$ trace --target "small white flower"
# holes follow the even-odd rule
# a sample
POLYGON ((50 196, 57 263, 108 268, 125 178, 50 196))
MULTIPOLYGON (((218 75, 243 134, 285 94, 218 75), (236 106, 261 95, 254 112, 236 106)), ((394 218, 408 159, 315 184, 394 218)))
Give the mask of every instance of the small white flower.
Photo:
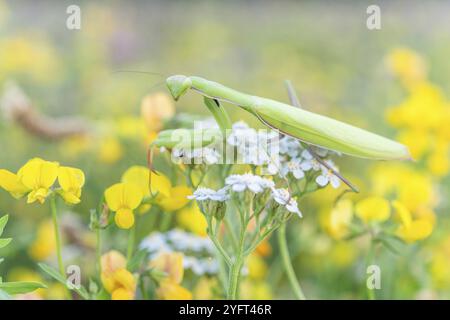
POLYGON ((301 179, 305 176, 301 164, 301 160, 296 158, 295 158, 290 160, 290 161, 283 165, 281 172, 281 174, 284 178, 290 171, 296 179, 301 179))
POLYGON ((312 169, 312 170, 317 171, 321 169, 321 164, 315 159, 313 158, 308 160, 309 159, 304 160, 301 164, 301 169, 304 171, 308 171, 312 169))
POLYGON ((200 187, 190 196, 188 196, 188 199, 194 199, 198 201, 207 201, 205 200, 218 201, 222 202, 229 199, 229 196, 226 189, 223 188, 217 191, 212 189, 200 187))
MULTIPOLYGON (((322 172, 316 179, 317 184, 322 187, 324 187, 329 183, 331 184, 333 188, 338 188, 340 185, 340 180, 332 171, 327 168, 323 166, 322 167, 322 172)), ((332 161, 327 161, 327 164, 335 170, 337 171, 337 169, 334 165, 332 161)))
POLYGON ((303 159, 308 160, 312 160, 313 158, 312 154, 307 150, 306 149, 302 151, 301 155, 303 159))
POLYGON ((272 192, 273 198, 278 204, 282 205, 290 212, 295 213, 301 217, 303 216, 298 208, 298 206, 297 201, 293 198, 291 196, 288 190, 286 189, 273 189, 272 192))
POLYGON ((271 180, 254 175, 250 173, 247 173, 242 175, 235 174, 230 176, 226 178, 225 183, 232 188, 233 191, 238 192, 242 192, 248 189, 254 193, 258 193, 262 192, 265 188, 271 188, 275 185, 271 180))
POLYGON ((298 140, 288 136, 285 136, 279 140, 279 146, 280 154, 286 154, 293 158, 297 157, 300 153, 302 149, 300 142, 298 140))

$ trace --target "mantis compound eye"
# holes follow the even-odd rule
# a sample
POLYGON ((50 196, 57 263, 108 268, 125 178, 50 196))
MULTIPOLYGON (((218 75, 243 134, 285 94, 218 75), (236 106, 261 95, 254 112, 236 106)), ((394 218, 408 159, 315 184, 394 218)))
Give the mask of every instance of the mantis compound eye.
POLYGON ((183 75, 173 75, 175 76, 171 76, 166 80, 166 84, 172 96, 175 100, 178 100, 180 96, 184 94, 187 90, 191 88, 192 84, 192 82, 190 78, 183 75))

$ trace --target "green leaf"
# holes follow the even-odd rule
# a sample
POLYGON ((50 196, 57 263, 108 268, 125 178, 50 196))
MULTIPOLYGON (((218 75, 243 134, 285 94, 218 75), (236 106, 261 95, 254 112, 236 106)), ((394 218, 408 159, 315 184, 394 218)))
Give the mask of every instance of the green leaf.
MULTIPOLYGON (((0 258, 0 265, 4 260, 4 258, 0 258)), ((0 277, 0 279, 1 279, 1 278, 0 277)), ((0 282, 1 282, 1 281, 0 280, 0 282)))
POLYGON ((0 289, 7 293, 11 295, 16 294, 21 294, 31 292, 36 290, 37 289, 42 288, 46 288, 48 287, 43 284, 38 282, 2 282, 4 283, 0 283, 0 289))
POLYGON ((4 228, 8 220, 9 216, 10 215, 4 215, 4 216, 0 218, 0 235, 2 235, 4 228))
POLYGON ((60 274, 56 269, 44 263, 38 263, 38 266, 47 274, 51 277, 59 282, 68 288, 68 289, 73 290, 78 294, 84 299, 87 300, 89 299, 89 295, 86 289, 82 286, 79 288, 73 288, 73 289, 68 287, 67 284, 65 277, 60 274))
POLYGON ((12 240, 12 238, 2 238, 4 239, 0 239, 0 249, 7 246, 12 240))
POLYGON ((63 284, 66 285, 66 279, 54 268, 44 263, 38 263, 38 266, 47 274, 54 279, 63 284))
POLYGON ((139 268, 143 261, 147 258, 148 252, 147 250, 143 249, 139 250, 138 250, 129 261, 127 265, 127 269, 131 272, 135 272, 139 268))

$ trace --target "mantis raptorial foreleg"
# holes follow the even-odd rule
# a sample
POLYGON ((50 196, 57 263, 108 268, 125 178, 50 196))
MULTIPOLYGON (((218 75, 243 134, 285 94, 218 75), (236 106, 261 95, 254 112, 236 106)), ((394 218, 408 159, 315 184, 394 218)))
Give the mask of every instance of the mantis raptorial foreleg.
MULTIPOLYGON (((358 188, 349 181, 349 180, 344 177, 336 170, 327 163, 321 159, 319 155, 313 150, 311 146, 306 143, 301 142, 302 146, 313 156, 316 161, 329 170, 336 176, 353 191, 357 193, 359 192, 358 188)), ((300 102, 292 85, 292 83, 287 79, 285 83, 288 93, 289 99, 292 105, 299 108, 302 108, 300 102)))

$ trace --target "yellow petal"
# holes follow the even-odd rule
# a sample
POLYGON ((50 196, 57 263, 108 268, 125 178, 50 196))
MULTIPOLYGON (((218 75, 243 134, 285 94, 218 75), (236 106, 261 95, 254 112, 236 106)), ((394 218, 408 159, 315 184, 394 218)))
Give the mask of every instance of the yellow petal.
POLYGON ((18 198, 22 197, 25 194, 29 191, 29 188, 28 188, 21 183, 17 175, 13 173, 3 169, 0 169, 0 187, 4 189, 10 193, 13 197, 18 198))
POLYGON ((355 206, 355 211, 357 216, 367 223, 373 221, 382 222, 388 219, 390 215, 390 211, 389 202, 383 198, 374 196, 372 196, 359 201, 355 206))
POLYGON ((75 193, 71 192, 67 192, 63 190, 59 190, 58 193, 64 200, 66 203, 71 204, 77 204, 80 202, 80 198, 81 190, 78 191, 80 192, 75 193))
POLYGON ((183 208, 178 212, 176 214, 177 221, 179 225, 191 232, 201 236, 206 236, 207 234, 206 229, 207 231, 207 222, 204 216, 201 212, 196 203, 192 204, 183 208))
POLYGON ((134 293, 131 291, 127 290, 123 288, 118 288, 112 292, 111 299, 114 300, 133 300, 134 296, 134 293))
POLYGON ((129 291, 135 291, 136 281, 134 277, 133 274, 124 268, 115 271, 114 276, 117 286, 119 286, 129 291))
POLYGON ((185 206, 190 200, 186 197, 192 194, 192 190, 186 186, 177 186, 172 188, 170 193, 170 197, 157 197, 156 202, 163 210, 169 212, 178 210, 185 206))
POLYGON ((50 194, 50 189, 40 188, 35 190, 34 190, 29 193, 27 199, 27 203, 31 204, 37 201, 41 204, 43 204, 45 201, 46 197, 50 194))
POLYGON ((115 217, 115 221, 118 227, 123 229, 127 229, 131 228, 134 224, 135 218, 134 220, 134 215, 132 211, 128 209, 120 209, 116 212, 115 217))
POLYGON ((20 180, 24 185, 30 189, 36 190, 42 188, 49 189, 54 183, 58 175, 58 170, 59 164, 55 162, 46 161, 39 158, 34 158, 26 163, 18 172, 18 176, 20 180))
POLYGON ((175 108, 172 99, 167 95, 163 93, 157 93, 145 96, 141 104, 141 114, 147 125, 149 129, 154 131, 158 131, 162 128, 163 124, 163 120, 167 119, 173 116, 175 112, 175 108))
POLYGON ((407 228, 405 225, 401 225, 397 230, 397 235, 405 241, 405 242, 410 243, 427 238, 432 232, 433 227, 431 223, 427 220, 423 219, 418 219, 420 220, 415 220, 411 222, 411 223, 407 228))
MULTIPOLYGON (((132 183, 140 187, 141 191, 144 196, 150 196, 149 179, 149 174, 150 170, 148 168, 141 166, 132 166, 123 174, 122 178, 122 182, 128 183, 132 183)), ((157 174, 152 171, 151 187, 151 191, 153 194, 157 193, 166 196, 170 196, 171 184, 170 180, 163 174, 159 172, 157 174)))
POLYGON ((131 166, 122 176, 122 182, 127 183, 132 183, 136 185, 140 188, 142 193, 145 197, 150 195, 149 184, 149 169, 145 167, 141 166, 131 166))
POLYGON ((101 265, 102 273, 109 274, 113 274, 116 270, 127 267, 126 266, 126 260, 124 256, 119 252, 115 250, 112 250, 102 255, 101 260, 101 265))
POLYGON ((407 209, 405 205, 398 201, 393 201, 391 205, 395 208, 396 212, 398 215, 402 224, 407 228, 409 228, 412 222, 412 219, 410 211, 407 209))
POLYGON ((156 258, 151 261, 149 265, 150 267, 155 268, 161 271, 165 272, 170 280, 176 283, 181 283, 184 274, 183 261, 183 254, 175 252, 171 253, 164 252, 159 254, 156 258))
POLYGON ((119 183, 112 186, 105 191, 105 199, 107 204, 112 211, 116 211, 120 209, 128 209, 133 210, 138 207, 142 200, 143 195, 139 187, 134 184, 130 183, 119 183))
POLYGON ((66 167, 59 167, 58 172, 58 180, 59 184, 63 190, 68 191, 72 191, 77 190, 82 188, 85 182, 85 178, 84 174, 82 170, 76 168, 66 167))
POLYGON ((192 298, 192 293, 188 290, 177 284, 169 280, 164 280, 166 281, 161 281, 160 286, 156 291, 158 298, 164 300, 191 300, 192 298))

